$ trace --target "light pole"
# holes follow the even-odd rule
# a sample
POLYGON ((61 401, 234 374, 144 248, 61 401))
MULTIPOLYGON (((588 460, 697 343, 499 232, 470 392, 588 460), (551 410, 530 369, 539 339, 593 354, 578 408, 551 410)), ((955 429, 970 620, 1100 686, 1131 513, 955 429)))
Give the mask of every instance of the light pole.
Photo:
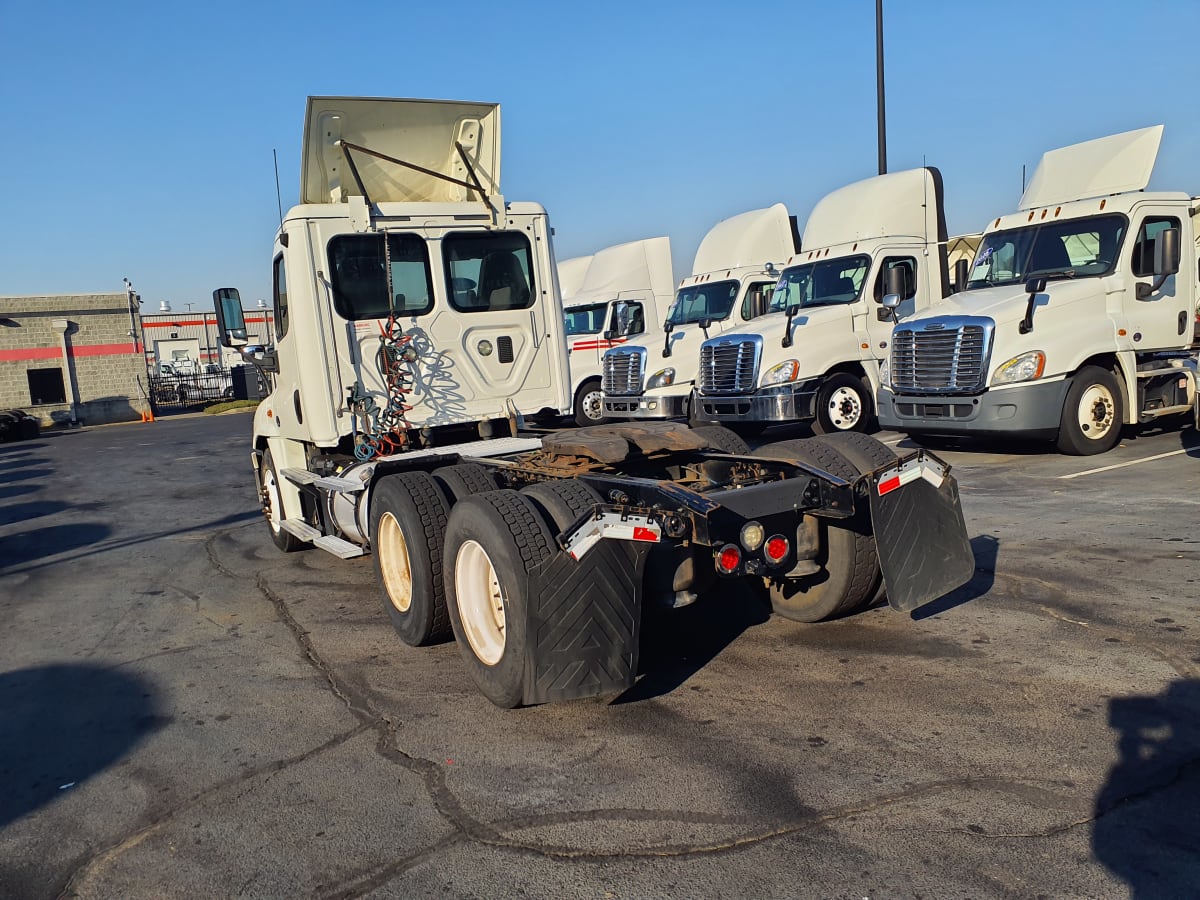
POLYGON ((886 135, 884 77, 883 33, 883 0, 876 0, 876 53, 877 75, 877 119, 878 141, 878 170, 880 175, 887 173, 886 154, 886 135))

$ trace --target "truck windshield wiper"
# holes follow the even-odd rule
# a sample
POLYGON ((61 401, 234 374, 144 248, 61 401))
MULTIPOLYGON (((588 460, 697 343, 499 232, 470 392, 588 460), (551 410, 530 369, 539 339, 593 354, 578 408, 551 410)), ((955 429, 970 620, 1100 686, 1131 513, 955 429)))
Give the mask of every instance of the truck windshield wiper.
POLYGON ((1052 270, 1048 271, 1036 270, 1032 272, 1026 273, 1026 278, 1039 277, 1048 278, 1072 278, 1076 277, 1076 270, 1072 269, 1064 269, 1062 270, 1052 270))

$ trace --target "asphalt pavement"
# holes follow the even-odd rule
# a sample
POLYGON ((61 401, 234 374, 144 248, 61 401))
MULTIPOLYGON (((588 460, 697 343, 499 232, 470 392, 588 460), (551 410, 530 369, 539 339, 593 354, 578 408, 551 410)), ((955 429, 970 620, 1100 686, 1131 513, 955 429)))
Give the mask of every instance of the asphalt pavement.
POLYGON ((750 590, 727 586, 647 627, 641 680, 622 695, 503 712, 475 691, 453 643, 417 650, 400 644, 384 613, 370 558, 343 561, 317 550, 278 553, 258 512, 249 461, 248 413, 54 432, 0 451, 0 897, 847 897, 1194 897, 1200 884, 1200 651, 1196 585, 1200 575, 1200 439, 1191 428, 1129 436, 1110 454, 1081 460, 1023 446, 948 445, 937 450, 955 466, 977 565, 971 584, 909 616, 882 605, 842 620, 809 627, 770 617, 750 590))

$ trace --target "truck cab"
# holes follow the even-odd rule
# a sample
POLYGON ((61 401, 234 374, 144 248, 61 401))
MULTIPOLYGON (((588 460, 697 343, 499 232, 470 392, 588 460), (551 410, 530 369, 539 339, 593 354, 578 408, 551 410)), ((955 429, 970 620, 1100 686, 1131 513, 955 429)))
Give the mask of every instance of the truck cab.
POLYGON ((621 419, 668 419, 695 415, 691 400, 697 374, 699 344, 714 333, 721 333, 750 320, 764 310, 778 276, 776 265, 799 251, 795 223, 782 203, 767 208, 746 212, 721 221, 706 234, 696 254, 691 275, 682 279, 663 325, 663 342, 645 341, 606 351, 603 360, 603 404, 606 417, 621 419))
POLYGON ((959 255, 976 239, 969 235, 947 239, 940 175, 935 168, 922 168, 878 176, 843 187, 824 197, 815 207, 803 232, 803 251, 791 257, 780 275, 766 315, 701 343, 695 400, 700 418, 750 430, 777 423, 811 419, 816 433, 873 430, 873 396, 878 385, 879 361, 886 355, 894 321, 911 316, 950 292, 948 269, 950 250, 959 255))
POLYGON ((896 326, 888 365, 877 399, 881 425, 914 435, 995 436, 1051 439, 1064 454, 1086 455, 1105 452, 1117 443, 1123 426, 1196 411, 1197 238, 1193 221, 1200 204, 1186 193, 1145 192, 1159 148, 1161 125, 1073 145, 1045 153, 1015 212, 995 218, 985 230, 963 291, 896 326))
POLYGON ((573 270, 577 264, 571 259, 559 264, 560 283, 578 277, 577 287, 570 293, 563 289, 565 323, 573 399, 573 417, 578 426, 604 423, 601 386, 601 359, 605 350, 660 332, 672 300, 673 277, 669 237, 657 237, 611 246, 585 258, 587 265, 581 276, 573 270))
MULTIPOLYGON (((284 214, 272 251, 274 348, 243 348, 243 353, 271 374, 272 390, 254 414, 254 449, 258 474, 278 493, 276 520, 304 519, 298 487, 273 470, 309 468, 318 462, 332 473, 347 464, 463 440, 514 435, 523 415, 548 409, 563 414, 570 408, 562 310, 548 218, 541 204, 507 201, 500 192, 500 110, 498 104, 313 96, 306 111, 300 203, 284 214)), ((215 295, 222 341, 246 343, 237 290, 221 289, 215 295)))

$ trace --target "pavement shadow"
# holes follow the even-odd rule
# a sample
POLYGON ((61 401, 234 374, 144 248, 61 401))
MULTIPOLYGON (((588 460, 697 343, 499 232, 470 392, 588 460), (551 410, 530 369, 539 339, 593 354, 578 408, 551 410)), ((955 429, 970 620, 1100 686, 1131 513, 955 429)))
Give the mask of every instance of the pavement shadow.
POLYGON ((771 610, 765 599, 744 585, 732 581, 722 583, 708 591, 695 603, 682 609, 666 610, 651 607, 644 609, 639 647, 639 679, 634 685, 612 700, 612 705, 638 702, 672 693, 715 658, 748 628, 765 623, 770 617, 771 610))
POLYGON ((0 468, 0 483, 8 483, 26 480, 48 478, 54 471, 48 468, 18 468, 14 467, 10 469, 4 469, 0 468))
POLYGON ((70 524, 55 525, 32 529, 13 535, 0 538, 0 571, 62 553, 94 545, 107 538, 113 530, 108 526, 94 521, 70 524))
POLYGON ((58 664, 16 670, 0 674, 0 788, 0 830, 17 819, 45 805, 112 765, 167 721, 158 714, 154 688, 142 677, 92 664, 58 664))
POLYGON ((0 527, 60 512, 72 508, 68 504, 57 501, 32 501, 0 506, 0 527))
POLYGON ((994 585, 996 565, 1000 540, 993 535, 980 535, 971 539, 970 543, 975 561, 975 569, 972 578, 965 584, 942 597, 913 611, 910 615, 913 620, 919 620, 931 617, 967 603, 988 593, 994 585))
POLYGON ((1133 898, 1189 898, 1197 896, 1200 879, 1200 679, 1176 680, 1160 695, 1112 698, 1109 703, 1108 724, 1118 732, 1117 743, 1120 756, 1096 798, 1091 842, 1094 855, 1107 869, 1127 884, 1133 898))

